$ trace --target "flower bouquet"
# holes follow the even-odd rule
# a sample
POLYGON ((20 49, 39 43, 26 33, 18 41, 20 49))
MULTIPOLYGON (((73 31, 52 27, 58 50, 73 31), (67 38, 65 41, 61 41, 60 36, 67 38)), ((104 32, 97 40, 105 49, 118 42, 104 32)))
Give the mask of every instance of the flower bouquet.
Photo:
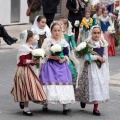
POLYGON ((63 50, 62 46, 58 45, 60 44, 57 44, 53 45, 50 49, 50 50, 53 56, 60 56, 63 60, 64 58, 63 50))
POLYGON ((88 7, 89 0, 84 0, 85 6, 86 7, 88 7))
MULTIPOLYGON (((93 51, 93 48, 89 46, 90 45, 86 42, 83 42, 79 44, 76 48, 76 53, 80 56, 78 57, 82 57, 86 55, 87 54, 89 59, 88 62, 91 63, 92 61, 90 54, 94 55, 98 55, 99 57, 99 54, 97 52, 93 51)), ((97 65, 99 69, 100 68, 101 68, 102 63, 100 62, 102 61, 96 60, 95 61, 97 65)))
POLYGON ((114 34, 115 32, 115 31, 114 27, 110 26, 109 26, 107 30, 110 34, 114 34))
POLYGON ((78 21, 80 20, 76 20, 74 24, 75 27, 79 27, 80 22, 78 21))
MULTIPOLYGON (((39 48, 39 49, 32 50, 32 55, 34 59, 44 58, 45 56, 45 51, 44 50, 39 48)), ((36 67, 39 68, 39 63, 38 64, 37 62, 36 67)))

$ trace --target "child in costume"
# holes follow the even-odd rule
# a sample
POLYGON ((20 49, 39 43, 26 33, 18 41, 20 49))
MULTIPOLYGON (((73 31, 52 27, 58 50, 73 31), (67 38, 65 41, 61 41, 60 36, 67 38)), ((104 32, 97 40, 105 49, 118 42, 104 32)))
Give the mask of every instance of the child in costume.
POLYGON ((102 14, 102 15, 99 20, 100 22, 100 26, 103 32, 103 34, 105 39, 105 41, 106 39, 109 44, 108 51, 108 55, 111 56, 115 56, 116 54, 116 50, 114 40, 114 36, 113 38, 112 34, 109 33, 109 29, 111 26, 111 29, 114 29, 114 25, 111 19, 108 15, 108 10, 103 9, 102 14))
POLYGON ((20 47, 17 54, 17 68, 14 79, 14 85, 12 89, 11 93, 14 97, 14 101, 16 102, 20 102, 20 105, 21 109, 24 109, 23 112, 24 115, 31 116, 33 115, 31 111, 30 111, 28 107, 29 103, 29 101, 32 101, 41 102, 46 100, 46 95, 41 84, 40 83, 38 78, 35 74, 33 69, 32 68, 35 64, 39 62, 39 59, 33 59, 32 56, 31 51, 33 50, 33 46, 32 45, 34 42, 34 37, 33 32, 29 30, 24 30, 20 35, 21 40, 25 41, 24 42, 24 44, 20 46, 20 47))
POLYGON ((105 41, 102 35, 101 28, 98 26, 93 26, 90 31, 88 39, 87 38, 85 42, 86 42, 88 46, 91 50, 90 55, 88 52, 84 57, 84 61, 85 59, 84 65, 81 76, 80 77, 78 83, 77 81, 78 85, 77 84, 75 92, 76 96, 76 101, 80 101, 81 107, 84 108, 86 104, 94 104, 93 113, 95 115, 100 116, 100 111, 99 113, 98 107, 99 103, 107 101, 109 98, 109 74, 108 59, 108 55, 107 48, 108 44, 106 40, 105 41), (91 58, 91 62, 90 60, 91 58), (98 64, 99 63, 101 64, 98 64))
POLYGON ((90 11, 86 11, 85 14, 85 18, 84 16, 80 25, 82 29, 83 27, 82 34, 83 34, 82 36, 82 40, 83 42, 86 38, 87 39, 89 32, 90 29, 92 25, 93 21, 93 19, 89 16, 91 15, 90 11))
MULTIPOLYGON (((35 35, 39 35, 41 38, 41 35, 44 35, 46 37, 50 37, 51 35, 50 29, 49 28, 46 24, 46 18, 43 16, 38 16, 36 17, 31 29, 35 35)), ((34 44, 35 48, 37 47, 41 47, 43 40, 41 40, 40 44, 38 40, 38 43, 37 40, 35 46, 34 44)))
MULTIPOLYGON (((63 35, 62 27, 60 23, 56 21, 54 21, 51 25, 51 30, 52 36, 51 38, 47 38, 45 39, 43 44, 42 47, 45 51, 46 53, 46 58, 42 61, 43 63, 41 71, 40 81, 41 79, 42 84, 47 95, 47 103, 43 106, 43 110, 45 111, 49 110, 48 109, 47 105, 50 103, 53 104, 62 104, 63 106, 63 113, 64 115, 68 114, 69 110, 67 106, 67 104, 72 103, 76 102, 75 101, 74 91, 72 82, 72 78, 70 69, 67 63, 67 61, 70 59, 68 58, 69 52, 69 45, 64 38, 63 35), (56 46, 55 45, 63 47, 61 53, 63 54, 62 56, 58 55, 53 55, 51 51, 52 47, 56 46)), ((57 47, 56 50, 58 49, 57 47)))
POLYGON ((77 73, 78 75, 76 67, 77 69, 78 66, 78 60, 76 59, 74 51, 75 51, 76 45, 75 38, 74 37, 74 33, 72 31, 72 26, 70 22, 66 19, 62 19, 59 21, 63 28, 64 37, 69 44, 70 48, 69 47, 70 52, 69 56, 70 60, 69 61, 69 65, 72 75, 72 80, 75 86, 75 84, 77 78, 77 73))

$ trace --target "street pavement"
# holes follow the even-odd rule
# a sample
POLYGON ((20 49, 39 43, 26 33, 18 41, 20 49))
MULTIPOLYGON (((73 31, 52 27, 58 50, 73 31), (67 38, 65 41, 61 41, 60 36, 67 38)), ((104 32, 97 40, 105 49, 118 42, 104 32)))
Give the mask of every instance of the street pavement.
MULTIPOLYGON (((117 48, 117 56, 113 57, 109 57, 109 61, 110 65, 109 64, 110 70, 110 98, 109 102, 104 103, 99 105, 99 109, 101 113, 101 116, 96 116, 92 115, 92 113, 93 105, 87 105, 85 109, 81 109, 79 104, 77 101, 75 104, 69 105, 69 108, 73 110, 72 111, 69 115, 66 116, 62 115, 62 105, 49 105, 49 112, 45 113, 42 110, 42 105, 36 104, 32 102, 30 102, 30 110, 33 112, 34 116, 32 117, 23 116, 22 114, 22 110, 19 108, 19 104, 14 102, 13 97, 10 93, 10 91, 13 85, 13 80, 16 67, 16 58, 17 50, 20 46, 20 42, 19 39, 17 43, 10 46, 6 45, 2 40, 0 48, 0 120, 22 120, 20 119, 27 120, 69 120, 116 120, 120 120, 120 49, 117 48)), ((5 26, 5 27, 10 35, 19 38, 19 34, 21 31, 26 29, 30 29, 31 25, 29 24, 25 24, 25 25, 5 26)))

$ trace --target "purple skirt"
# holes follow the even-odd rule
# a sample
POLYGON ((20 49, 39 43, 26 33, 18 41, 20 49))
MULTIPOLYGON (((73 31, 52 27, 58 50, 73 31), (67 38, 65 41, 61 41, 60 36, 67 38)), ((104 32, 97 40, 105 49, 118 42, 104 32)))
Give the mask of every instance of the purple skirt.
POLYGON ((70 69, 67 63, 65 62, 61 64, 57 62, 59 61, 53 60, 48 60, 42 67, 41 71, 40 82, 44 85, 55 85, 53 84, 60 85, 58 84, 62 85, 66 85, 70 84, 68 85, 72 84, 72 77, 70 69))

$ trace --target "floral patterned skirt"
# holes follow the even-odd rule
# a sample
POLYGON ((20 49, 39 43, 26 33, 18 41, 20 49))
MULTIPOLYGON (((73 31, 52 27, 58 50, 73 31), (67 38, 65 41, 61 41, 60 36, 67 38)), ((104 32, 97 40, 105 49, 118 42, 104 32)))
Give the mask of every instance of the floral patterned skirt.
POLYGON ((89 87, 88 74, 88 65, 90 65, 86 62, 85 62, 81 77, 80 78, 78 82, 78 88, 75 89, 75 97, 76 101, 80 101, 85 103, 89 103, 89 87))

